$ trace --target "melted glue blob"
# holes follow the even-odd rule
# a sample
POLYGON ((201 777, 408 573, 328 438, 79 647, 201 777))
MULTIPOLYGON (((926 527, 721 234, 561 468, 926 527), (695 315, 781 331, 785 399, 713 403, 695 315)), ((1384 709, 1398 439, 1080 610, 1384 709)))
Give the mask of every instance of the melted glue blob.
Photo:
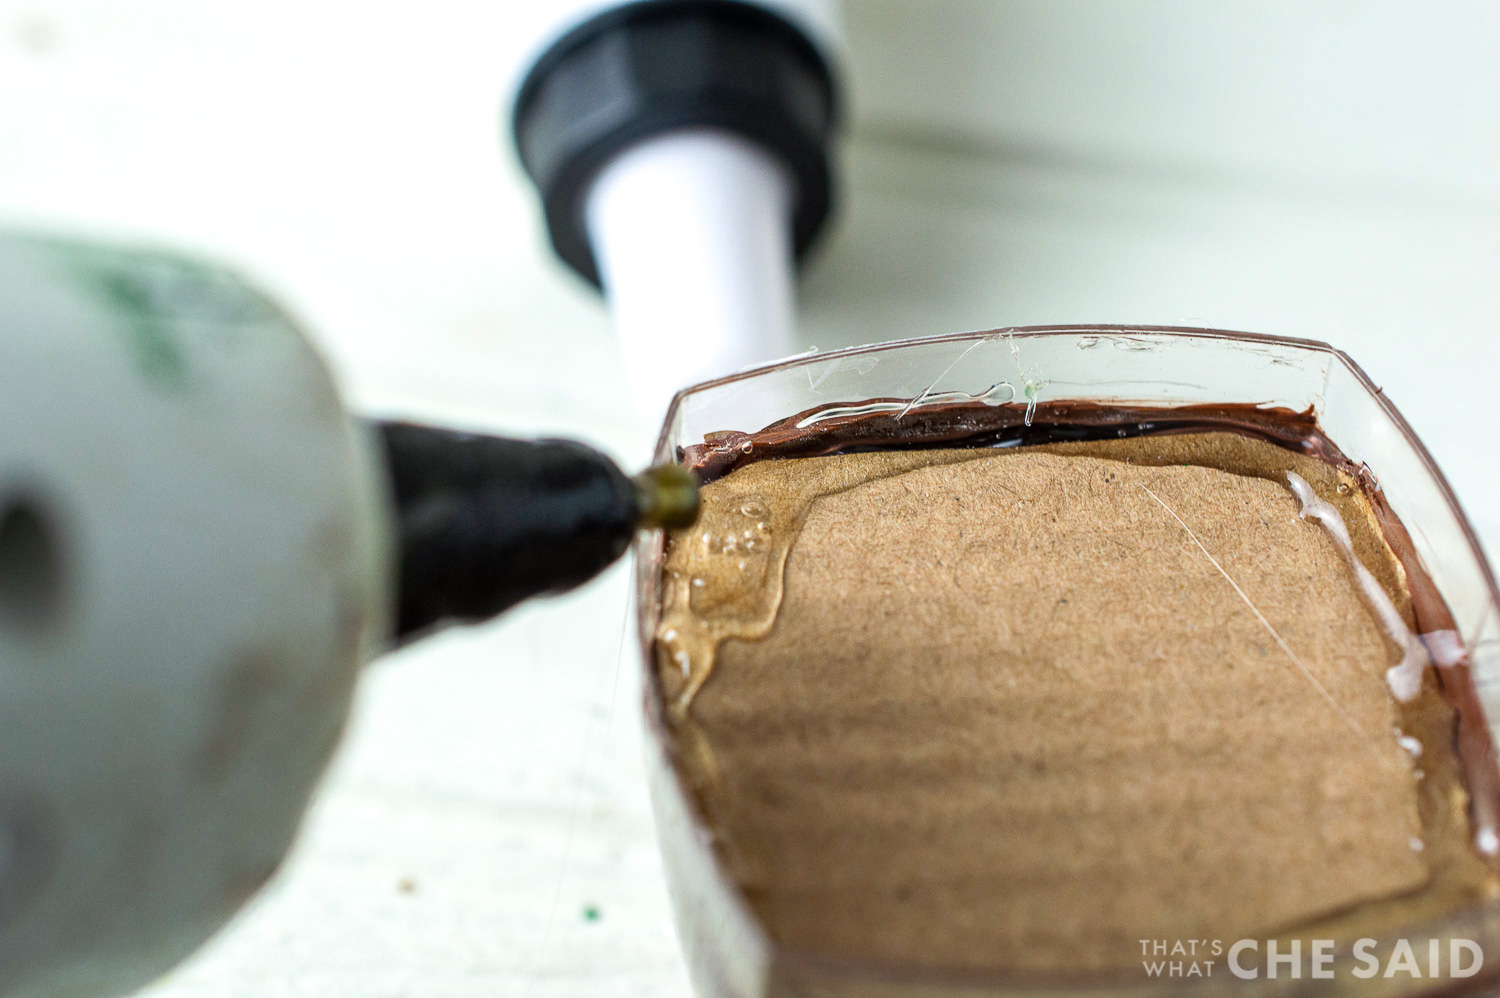
MULTIPOLYGON (((881 478, 923 466, 992 458, 985 450, 938 453, 923 451, 893 452, 850 464, 798 458, 798 474, 789 478, 752 462, 729 479, 710 484, 703 490, 701 515, 695 527, 673 535, 669 566, 663 577, 663 610, 656 634, 662 671, 680 680, 671 698, 673 720, 686 721, 692 701, 712 673, 720 644, 727 640, 753 641, 765 636, 773 626, 782 601, 785 563, 810 508, 817 499, 881 478), (780 480, 781 488, 760 492, 757 482, 780 480)), ((1012 389, 1004 384, 983 394, 1008 401, 1012 389)), ((773 462, 783 470, 789 463, 773 462)))

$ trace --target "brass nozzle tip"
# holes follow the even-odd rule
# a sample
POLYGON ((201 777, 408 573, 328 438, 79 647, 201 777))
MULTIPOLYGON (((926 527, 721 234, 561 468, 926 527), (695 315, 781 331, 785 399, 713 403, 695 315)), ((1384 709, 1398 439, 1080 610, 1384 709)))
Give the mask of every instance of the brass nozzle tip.
POLYGON ((691 526, 696 520, 699 509, 699 492, 697 480, 689 471, 675 464, 664 464, 649 468, 633 478, 637 492, 641 527, 681 528, 691 526))

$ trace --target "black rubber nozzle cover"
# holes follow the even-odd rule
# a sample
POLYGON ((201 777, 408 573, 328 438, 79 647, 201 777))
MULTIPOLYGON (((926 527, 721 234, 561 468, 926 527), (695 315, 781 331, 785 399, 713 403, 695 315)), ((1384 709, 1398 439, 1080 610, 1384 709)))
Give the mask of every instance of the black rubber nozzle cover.
POLYGON ((720 128, 758 143, 784 160, 794 178, 793 245, 800 259, 830 215, 832 183, 830 160, 837 101, 832 73, 822 53, 797 27, 765 8, 738 0, 645 0, 609 9, 566 33, 535 63, 519 89, 513 112, 514 139, 522 164, 540 190, 551 241, 560 257, 594 285, 601 283, 585 226, 584 201, 596 173, 617 153, 647 137, 685 128, 720 128))
POLYGON ((396 507, 398 572, 397 641, 408 640, 445 621, 475 622, 487 619, 531 596, 566 591, 590 580, 625 552, 641 518, 637 486, 608 457, 581 443, 563 440, 522 441, 401 423, 376 423, 396 507))

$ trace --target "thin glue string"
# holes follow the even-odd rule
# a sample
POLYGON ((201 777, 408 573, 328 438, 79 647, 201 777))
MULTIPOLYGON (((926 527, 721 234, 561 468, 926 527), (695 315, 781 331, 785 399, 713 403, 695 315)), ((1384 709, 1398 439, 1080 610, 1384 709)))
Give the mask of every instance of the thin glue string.
MULTIPOLYGON (((585 724, 583 744, 576 770, 577 781, 569 811, 566 829, 563 856, 540 943, 529 974, 524 995, 529 998, 542 972, 548 954, 562 892, 568 877, 579 818, 583 808, 585 790, 594 761, 593 742, 599 720, 590 709, 585 724)), ((622 614, 619 640, 610 682, 611 691, 606 719, 606 738, 612 724, 633 599, 627 594, 622 614)), ((590 696, 587 702, 590 706, 597 700, 598 696, 590 696)), ((596 676, 594 693, 598 692, 598 680, 596 676)))
POLYGON ((1141 484, 1141 488, 1169 513, 1186 532, 1196 546, 1232 587, 1288 657, 1296 666, 1307 680, 1344 720, 1355 734, 1364 740, 1364 734, 1349 714, 1338 703, 1327 689, 1316 678, 1238 584, 1206 548, 1198 537, 1174 510, 1146 485, 1141 484))

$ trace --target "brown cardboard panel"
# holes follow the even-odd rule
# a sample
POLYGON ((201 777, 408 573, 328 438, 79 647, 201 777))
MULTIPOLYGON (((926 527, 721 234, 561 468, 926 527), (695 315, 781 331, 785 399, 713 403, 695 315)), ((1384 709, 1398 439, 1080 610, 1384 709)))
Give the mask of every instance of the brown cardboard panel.
POLYGON ((1323 462, 1233 434, 1195 434, 1010 450, 893 451, 751 464, 708 486, 700 527, 673 538, 665 571, 679 594, 663 621, 703 640, 662 644, 663 685, 676 696, 679 752, 732 872, 773 937, 806 951, 929 965, 1074 971, 1139 965, 1141 940, 1369 934, 1466 904, 1490 890, 1490 872, 1469 849, 1464 797, 1451 747, 1452 717, 1431 684, 1407 707, 1391 700, 1382 673, 1400 657, 1357 591, 1344 558, 1320 525, 1300 519, 1283 474, 1293 467, 1344 514, 1362 559, 1409 617, 1402 576, 1354 483, 1323 462), (689 700, 674 647, 703 686, 689 700), (1398 727, 1423 743, 1417 760, 1395 741, 1398 727))

